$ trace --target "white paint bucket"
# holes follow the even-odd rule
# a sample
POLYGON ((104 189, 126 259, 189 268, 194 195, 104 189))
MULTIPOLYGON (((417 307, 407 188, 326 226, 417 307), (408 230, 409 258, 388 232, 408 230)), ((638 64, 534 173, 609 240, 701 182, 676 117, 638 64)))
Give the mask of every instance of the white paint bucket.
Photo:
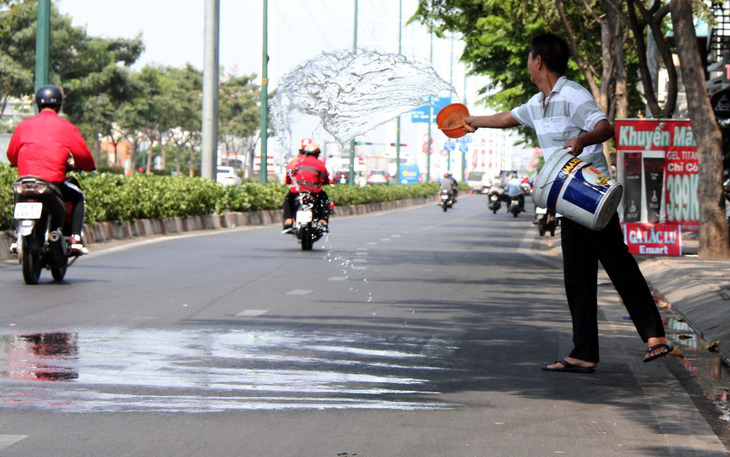
POLYGON ((606 226, 613 215, 621 199, 623 187, 617 182, 580 159, 571 155, 568 150, 557 150, 546 160, 535 181, 533 193, 535 205, 552 209, 558 213, 576 222, 593 230, 601 230, 606 226))

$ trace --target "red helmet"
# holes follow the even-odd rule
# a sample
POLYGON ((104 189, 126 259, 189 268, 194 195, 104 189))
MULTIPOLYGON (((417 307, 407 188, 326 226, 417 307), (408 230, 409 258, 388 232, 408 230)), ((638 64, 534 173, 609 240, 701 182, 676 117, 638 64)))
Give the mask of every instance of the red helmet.
POLYGON ((313 155, 317 155, 321 152, 320 147, 309 138, 305 138, 301 140, 300 145, 301 146, 299 152, 301 154, 313 155))
POLYGON ((305 152, 304 151, 309 145, 313 144, 313 141, 311 139, 307 138, 303 138, 300 142, 300 146, 299 151, 301 153, 305 152))

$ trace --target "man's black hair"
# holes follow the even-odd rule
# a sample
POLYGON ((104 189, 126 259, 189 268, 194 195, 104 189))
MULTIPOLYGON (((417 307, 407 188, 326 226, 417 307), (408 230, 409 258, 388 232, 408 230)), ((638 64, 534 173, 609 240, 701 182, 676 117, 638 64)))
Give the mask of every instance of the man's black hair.
POLYGON ((564 75, 567 70, 567 66, 570 55, 568 46, 565 40, 551 33, 544 33, 533 38, 531 51, 533 59, 540 56, 548 69, 560 75, 564 75))

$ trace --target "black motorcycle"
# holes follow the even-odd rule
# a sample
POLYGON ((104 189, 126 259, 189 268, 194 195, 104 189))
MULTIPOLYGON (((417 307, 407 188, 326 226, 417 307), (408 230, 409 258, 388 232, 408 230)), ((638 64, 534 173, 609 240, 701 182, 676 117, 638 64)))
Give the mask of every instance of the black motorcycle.
POLYGON ((557 219, 554 210, 536 206, 535 211, 535 222, 538 228, 539 236, 544 236, 548 231, 552 237, 555 235, 555 230, 557 226, 557 219))
MULTIPOLYGON (((24 176, 13 182, 13 188, 15 201, 14 214, 18 260, 21 265, 24 281, 30 285, 37 284, 43 268, 49 269, 54 280, 62 281, 68 268, 80 254, 71 250, 70 233, 71 227, 67 215, 71 212, 70 203, 65 202, 60 189, 49 182, 33 176, 24 176)), ((78 186, 78 182, 73 177, 68 180, 78 186)))
POLYGON ((522 210, 520 203, 520 199, 519 196, 512 196, 514 197, 510 197, 510 203, 509 201, 508 211, 516 218, 522 210))
POLYGON ((488 195, 489 201, 488 205, 488 209, 495 214, 498 212, 501 207, 502 195, 500 192, 494 191, 490 191, 488 195))
POLYGON ((295 220, 292 229, 292 233, 297 239, 301 245, 301 250, 311 250, 314 242, 318 241, 326 233, 328 233, 328 226, 320 223, 319 221, 332 213, 334 205, 330 201, 324 202, 317 199, 315 195, 309 192, 301 192, 296 195, 294 206, 295 220))
POLYGON ((453 207, 454 199, 453 192, 444 189, 439 192, 439 204, 442 208, 445 213, 449 208, 453 207))

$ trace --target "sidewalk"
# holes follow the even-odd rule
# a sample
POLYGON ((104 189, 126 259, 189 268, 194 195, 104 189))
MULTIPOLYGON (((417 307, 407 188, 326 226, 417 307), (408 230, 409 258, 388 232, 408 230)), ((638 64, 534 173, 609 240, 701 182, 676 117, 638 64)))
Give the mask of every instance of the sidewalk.
MULTIPOLYGON (((716 349, 726 364, 730 366, 730 259, 722 260, 704 260, 697 257, 698 244, 697 233, 692 233, 683 238, 683 257, 636 256, 642 271, 651 288, 666 305, 683 317, 687 324, 710 345, 718 341, 716 349)), ((553 255, 561 256, 559 233, 553 238, 548 237, 549 249, 553 255)))
POLYGON ((705 340, 711 345, 719 341, 717 349, 726 364, 730 364, 730 260, 703 260, 693 256, 666 257, 639 259, 641 268, 652 289, 678 313, 705 340))

